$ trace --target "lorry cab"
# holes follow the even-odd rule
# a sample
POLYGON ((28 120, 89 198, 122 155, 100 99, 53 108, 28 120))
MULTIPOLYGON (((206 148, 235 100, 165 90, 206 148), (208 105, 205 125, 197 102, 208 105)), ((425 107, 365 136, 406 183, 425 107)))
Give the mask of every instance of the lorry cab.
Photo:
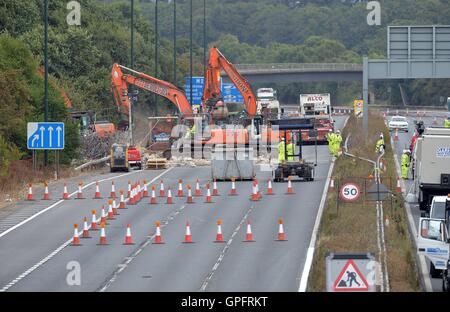
POLYGON ((450 291, 449 286, 449 279, 448 272, 450 260, 449 249, 450 239, 448 234, 450 221, 449 215, 450 211, 450 194, 447 196, 437 196, 433 198, 432 204, 430 212, 430 217, 422 217, 419 222, 418 243, 418 254, 424 255, 430 262, 430 274, 432 278, 439 278, 442 274, 443 282, 443 291, 450 291))
POLYGON ((142 168, 141 151, 137 148, 133 146, 129 146, 131 147, 128 147, 127 156, 128 154, 128 161, 129 167, 135 167, 141 170, 142 168))

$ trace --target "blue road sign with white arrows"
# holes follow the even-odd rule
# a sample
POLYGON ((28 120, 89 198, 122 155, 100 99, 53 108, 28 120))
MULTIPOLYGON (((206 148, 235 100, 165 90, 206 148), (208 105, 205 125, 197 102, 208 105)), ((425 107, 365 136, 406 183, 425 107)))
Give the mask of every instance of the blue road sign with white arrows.
POLYGON ((60 150, 64 149, 64 123, 60 122, 29 122, 27 125, 27 145, 28 149, 41 149, 56 150, 60 150))

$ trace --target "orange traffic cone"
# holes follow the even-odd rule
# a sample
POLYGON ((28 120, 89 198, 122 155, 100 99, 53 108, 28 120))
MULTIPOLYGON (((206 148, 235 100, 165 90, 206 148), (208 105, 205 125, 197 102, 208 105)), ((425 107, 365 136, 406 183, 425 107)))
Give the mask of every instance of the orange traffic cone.
POLYGON ((110 220, 114 220, 114 218, 115 220, 113 211, 112 206, 112 200, 109 200, 108 203, 108 219, 110 220))
POLYGON ((292 179, 290 175, 288 178, 288 186, 286 195, 287 194, 294 194, 294 193, 291 180, 292 179))
POLYGON ((28 192, 27 199, 28 201, 32 201, 34 200, 33 197, 32 185, 33 184, 29 183, 28 188, 28 192))
POLYGON ((165 203, 169 204, 173 204, 173 200, 171 192, 171 190, 169 187, 167 194, 167 202, 165 203))
POLYGON ((119 209, 126 209, 125 206, 124 191, 122 190, 120 190, 120 198, 119 209))
POLYGON ((165 197, 165 192, 163 180, 160 181, 160 185, 159 196, 161 197, 165 197))
POLYGON ((102 199, 102 198, 99 187, 99 183, 97 180, 96 185, 96 189, 94 197, 94 199, 102 199))
POLYGON ((284 229, 283 224, 283 220, 280 218, 278 221, 279 226, 278 233, 277 241, 286 241, 284 229))
POLYGON ((68 192, 67 185, 65 182, 64 185, 63 195, 62 199, 66 200, 70 199, 69 196, 68 192))
POLYGON ((256 193, 258 197, 258 199, 262 198, 262 196, 259 190, 259 184, 257 179, 253 180, 255 181, 256 193))
POLYGON ((92 210, 91 213, 92 213, 91 226, 91 230, 95 231, 98 230, 97 227, 96 210, 92 210))
POLYGON ((156 227, 156 233, 154 238, 154 242, 152 243, 157 244, 163 244, 161 232, 160 227, 160 221, 158 221, 155 223, 156 227))
POLYGON ((141 183, 139 180, 138 183, 136 187, 137 187, 137 201, 139 202, 141 199, 143 194, 142 193, 141 183))
POLYGON ((101 229, 99 244, 97 245, 107 245, 106 235, 105 228, 105 223, 101 223, 100 227, 101 229))
POLYGON ((131 205, 135 205, 135 197, 134 190, 135 189, 131 188, 129 199, 129 204, 131 205))
POLYGON ((124 245, 132 245, 134 244, 133 241, 131 233, 131 226, 129 223, 127 226, 126 234, 125 238, 124 245))
POLYGON ((78 246, 82 245, 80 243, 78 229, 78 225, 76 224, 73 225, 74 229, 74 232, 72 240, 72 244, 70 245, 74 246, 78 246))
MULTIPOLYGON (((193 200, 191 186, 189 185, 187 185, 188 192, 187 201, 188 204, 193 204, 193 200)), ((196 191, 197 193, 197 190, 196 191)))
POLYGON ((178 197, 182 197, 184 196, 183 194, 183 190, 182 179, 179 179, 178 184, 178 191, 177 195, 178 197))
POLYGON ((90 238, 88 225, 87 223, 87 219, 85 216, 84 221, 84 225, 83 229, 82 238, 90 238))
POLYGON ((273 189, 272 187, 272 183, 271 179, 268 180, 268 184, 267 193, 265 194, 270 195, 274 195, 273 189))
POLYGON ((210 189, 210 185, 208 182, 206 185, 207 191, 206 200, 205 198, 205 203, 212 203, 212 198, 210 189))
POLYGON ((214 178, 213 185, 213 191, 212 196, 220 196, 218 189, 216 180, 214 178))
POLYGON ((236 195, 237 195, 235 180, 234 176, 233 178, 232 176, 231 182, 232 186, 231 184, 231 190, 229 195, 235 196, 236 195))
POLYGON ((147 182, 148 181, 144 180, 143 189, 143 197, 149 197, 149 193, 147 187, 147 182))
POLYGON ((252 183, 252 190, 251 201, 258 201, 259 199, 258 193, 257 192, 256 183, 254 180, 252 183))
POLYGON ((395 130, 394 141, 399 141, 398 129, 395 130))
POLYGON ((112 205, 113 215, 119 215, 117 209, 116 201, 114 198, 112 201, 112 205))
POLYGON ((101 213, 101 217, 100 224, 102 223, 106 224, 107 215, 103 204, 102 206, 101 213))
POLYGON ((213 242, 218 243, 224 243, 225 241, 223 239, 222 231, 221 226, 222 222, 219 218, 219 220, 217 220, 217 227, 216 240, 213 242))
POLYGON ((192 238, 190 227, 190 226, 189 222, 186 222, 185 238, 183 242, 184 243, 193 243, 192 238))
POLYGON ((253 238, 252 233, 251 227, 250 220, 247 221, 247 226, 246 233, 245 242, 254 242, 253 238))
POLYGON ((401 188, 400 179, 401 178, 397 177, 396 191, 397 193, 401 193, 401 188))
POLYGON ((157 204, 157 200, 156 196, 155 187, 153 186, 151 186, 151 193, 150 204, 154 205, 157 204))
POLYGON ((43 198, 43 200, 50 200, 49 194, 48 183, 46 182, 44 183, 45 187, 43 198))
POLYGON ((115 189, 115 185, 114 181, 112 181, 111 186, 110 198, 111 198, 115 199, 116 197, 115 189))
POLYGON ((81 182, 78 183, 78 188, 77 195, 76 199, 84 199, 84 197, 82 191, 82 187, 83 183, 81 182))
POLYGON ((202 194, 199 184, 199 180, 197 179, 196 183, 195 194, 196 197, 200 197, 202 194))
POLYGON ((131 185, 131 181, 128 181, 128 190, 127 197, 130 198, 131 196, 131 191, 132 189, 131 185))

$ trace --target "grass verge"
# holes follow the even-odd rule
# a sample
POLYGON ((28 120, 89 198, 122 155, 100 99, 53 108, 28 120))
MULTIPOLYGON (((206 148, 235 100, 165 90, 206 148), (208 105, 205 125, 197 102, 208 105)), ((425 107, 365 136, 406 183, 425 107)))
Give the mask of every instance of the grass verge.
MULTIPOLYGON (((374 160, 376 159, 375 144, 382 130, 387 145, 385 159, 387 165, 382 173, 382 182, 396 195, 383 203, 384 214, 389 221, 389 225, 385 227, 385 235, 390 287, 390 291, 419 291, 419 285, 416 270, 414 251, 408 232, 406 213, 401 195, 395 194, 396 176, 392 147, 390 145, 390 135, 382 117, 378 114, 371 112, 369 120, 369 132, 367 136, 363 132, 361 120, 351 116, 343 133, 344 139, 350 134, 349 147, 349 152, 358 156, 374 160)), ((337 189, 339 185, 333 190, 329 190, 320 226, 312 268, 308 283, 308 291, 326 291, 326 280, 325 257, 328 252, 372 252, 378 259, 377 236, 377 217, 375 202, 365 201, 363 196, 357 203, 337 203, 337 189)), ((349 180, 362 184, 367 177, 373 173, 373 165, 368 162, 342 156, 336 160, 333 175, 339 184, 349 180)))

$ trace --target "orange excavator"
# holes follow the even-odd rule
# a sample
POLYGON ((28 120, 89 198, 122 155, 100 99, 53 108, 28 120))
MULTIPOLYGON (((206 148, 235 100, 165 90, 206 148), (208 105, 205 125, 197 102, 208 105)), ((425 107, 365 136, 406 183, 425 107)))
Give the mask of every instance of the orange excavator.
POLYGON ((116 104, 120 112, 126 115, 129 115, 129 109, 131 104, 128 95, 128 89, 129 85, 133 85, 139 88, 156 94, 164 97, 174 104, 179 110, 182 115, 189 115, 193 113, 192 109, 183 91, 174 85, 170 83, 153 77, 118 64, 114 64, 112 70, 112 90, 116 104), (122 70, 123 70, 129 73, 124 74, 122 70))
POLYGON ((244 98, 245 111, 250 118, 253 118, 256 114, 257 107, 256 98, 248 82, 225 57, 216 47, 211 47, 209 54, 209 58, 205 75, 205 83, 203 93, 203 109, 214 114, 214 112, 221 111, 226 113, 226 105, 225 107, 221 95, 221 69, 225 72, 244 98))

